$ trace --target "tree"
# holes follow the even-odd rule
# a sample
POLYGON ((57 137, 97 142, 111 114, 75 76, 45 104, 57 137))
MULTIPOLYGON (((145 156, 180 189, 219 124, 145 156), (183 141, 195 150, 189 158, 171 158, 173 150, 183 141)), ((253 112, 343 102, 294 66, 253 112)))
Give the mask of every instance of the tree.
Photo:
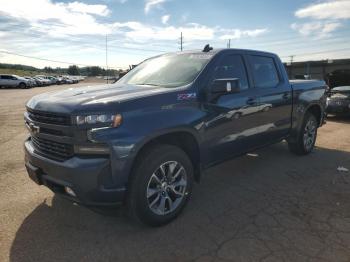
POLYGON ((96 66, 91 66, 93 67, 87 67, 87 75, 92 76, 97 76, 102 74, 102 69, 100 67, 96 66))
POLYGON ((44 67, 44 71, 47 73, 53 73, 54 72, 53 68, 49 67, 44 67))
POLYGON ((80 75, 79 68, 79 67, 75 65, 70 65, 67 71, 67 73, 70 75, 80 75))

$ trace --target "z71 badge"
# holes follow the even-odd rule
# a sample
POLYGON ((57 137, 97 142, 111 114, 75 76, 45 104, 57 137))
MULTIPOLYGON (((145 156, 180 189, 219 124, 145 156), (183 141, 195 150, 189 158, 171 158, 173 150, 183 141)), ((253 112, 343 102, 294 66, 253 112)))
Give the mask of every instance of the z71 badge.
POLYGON ((186 93, 182 94, 178 94, 177 99, 178 100, 186 100, 195 99, 196 97, 196 93, 186 93))

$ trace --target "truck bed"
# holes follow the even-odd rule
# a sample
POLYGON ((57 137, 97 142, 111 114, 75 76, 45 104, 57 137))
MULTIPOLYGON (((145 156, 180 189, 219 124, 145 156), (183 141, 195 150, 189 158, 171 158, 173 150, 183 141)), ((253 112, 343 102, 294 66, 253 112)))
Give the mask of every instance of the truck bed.
POLYGON ((326 86, 326 83, 322 80, 291 80, 289 81, 293 89, 293 90, 306 89, 312 89, 316 88, 319 89, 326 86))

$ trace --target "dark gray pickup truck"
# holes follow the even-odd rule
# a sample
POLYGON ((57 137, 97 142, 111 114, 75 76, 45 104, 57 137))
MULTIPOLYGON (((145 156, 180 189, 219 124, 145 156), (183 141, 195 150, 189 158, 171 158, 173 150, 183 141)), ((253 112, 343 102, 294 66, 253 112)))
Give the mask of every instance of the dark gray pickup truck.
POLYGON ((27 109, 24 115, 25 123, 31 134, 25 142, 25 164, 29 175, 36 183, 49 187, 52 191, 80 204, 90 206, 103 206, 121 203, 125 204, 131 216, 150 225, 161 225, 169 222, 179 214, 190 198, 193 182, 200 180, 202 170, 225 160, 286 139, 291 151, 301 155, 310 153, 314 147, 318 128, 324 121, 326 98, 326 84, 322 81, 289 81, 282 63, 276 54, 256 51, 231 49, 213 50, 207 47, 202 51, 191 51, 167 54, 148 59, 132 70, 115 84, 71 89, 35 96, 26 105, 27 109))

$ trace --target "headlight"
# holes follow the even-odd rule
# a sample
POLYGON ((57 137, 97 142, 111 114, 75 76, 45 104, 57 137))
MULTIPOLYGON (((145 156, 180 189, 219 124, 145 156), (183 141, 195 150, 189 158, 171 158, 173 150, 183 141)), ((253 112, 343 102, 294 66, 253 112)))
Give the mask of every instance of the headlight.
POLYGON ((330 97, 333 98, 347 98, 347 95, 342 94, 338 93, 334 94, 330 97))
POLYGON ((77 125, 84 125, 103 124, 107 124, 112 126, 113 127, 117 127, 121 125, 122 121, 122 116, 119 114, 111 115, 113 114, 99 114, 97 115, 77 116, 76 117, 75 121, 77 125))

